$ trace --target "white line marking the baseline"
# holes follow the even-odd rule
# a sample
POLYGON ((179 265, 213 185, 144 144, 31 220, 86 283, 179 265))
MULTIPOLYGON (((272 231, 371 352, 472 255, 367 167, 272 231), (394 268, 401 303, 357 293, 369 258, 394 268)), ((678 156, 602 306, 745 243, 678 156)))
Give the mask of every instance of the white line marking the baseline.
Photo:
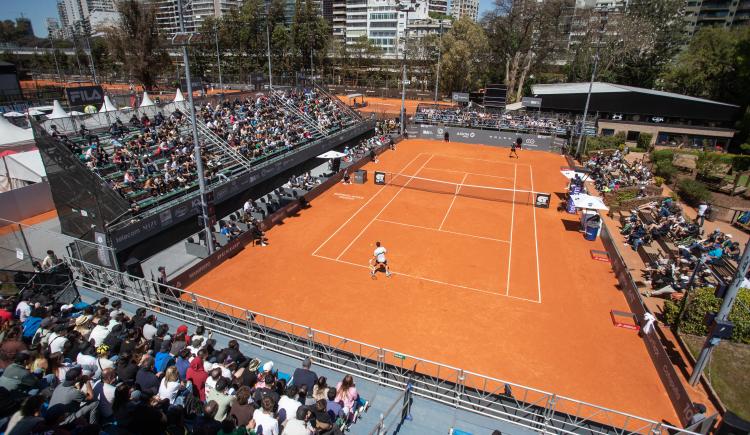
MULTIPOLYGON (((538 303, 541 303, 542 298, 541 291, 540 277, 539 258, 539 253, 537 233, 537 227, 535 209, 537 208, 532 204, 533 215, 534 233, 535 248, 536 260, 537 282, 538 294, 538 303)), ((532 168, 533 167, 529 166, 531 182, 531 190, 534 191, 533 174, 532 168)))
MULTIPOLYGON (((411 177, 381 209, 375 216, 360 232, 344 249, 336 258, 338 261, 344 254, 362 235, 367 229, 393 201, 408 185, 411 180, 411 177)), ((434 157, 431 155, 416 172, 413 176, 417 176, 422 169, 434 157)))
POLYGON ((446 169, 440 168, 428 167, 423 168, 426 170, 432 170, 446 172, 458 173, 462 173, 466 174, 486 177, 493 178, 508 180, 512 180, 512 177, 506 177, 477 173, 446 169))
POLYGON ((393 221, 381 219, 376 219, 376 221, 381 222, 404 226, 422 229, 444 233, 452 234, 486 240, 503 243, 509 243, 509 241, 505 240, 476 235, 471 234, 438 229, 422 226, 416 225, 393 221))
MULTIPOLYGON (((414 279, 421 280, 443 285, 460 288, 496 296, 501 296, 533 303, 540 303, 535 300, 513 296, 495 292, 475 288, 458 284, 449 283, 428 278, 416 276, 400 272, 396 272, 391 269, 392 274, 414 279)), ((328 260, 361 268, 368 269, 371 267, 369 266, 355 263, 344 260, 336 259, 316 254, 311 254, 314 256, 319 258, 328 260)))
POLYGON ((513 232, 514 222, 515 201, 516 185, 517 166, 515 164, 514 167, 513 190, 511 220, 509 242, 508 266, 507 275, 506 292, 506 296, 509 296, 509 289, 511 273, 512 249, 513 232))
POLYGON ((505 161, 491 160, 479 158, 468 157, 451 155, 441 154, 431 154, 434 156, 438 157, 457 158, 455 159, 472 160, 481 161, 487 163, 496 164, 513 165, 522 164, 520 165, 530 166, 530 164, 524 163, 512 163, 505 161))
POLYGON ((457 185, 455 194, 454 195, 448 209, 445 214, 443 219, 438 229, 438 230, 442 230, 442 228, 454 204, 460 190, 468 175, 468 174, 465 173, 460 183, 457 185))
MULTIPOLYGON (((384 190, 383 186, 368 199, 357 211, 353 214, 335 231, 324 241, 323 241, 313 253, 314 255, 337 234, 345 226, 358 214, 377 196, 384 190)), ((408 166, 412 164, 416 159, 424 153, 419 153, 401 169, 401 171, 405 170, 408 166)))

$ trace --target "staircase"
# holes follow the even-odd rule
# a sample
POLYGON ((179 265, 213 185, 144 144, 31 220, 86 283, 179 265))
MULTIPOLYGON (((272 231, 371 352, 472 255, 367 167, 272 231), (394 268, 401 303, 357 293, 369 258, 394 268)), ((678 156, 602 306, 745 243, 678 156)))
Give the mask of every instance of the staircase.
POLYGON ((331 94, 322 87, 316 83, 315 88, 319 93, 327 97, 337 105, 343 112, 348 114, 354 120, 357 122, 363 120, 360 114, 335 96, 331 94))
POLYGON ((252 165, 251 161, 242 155, 233 148, 223 139, 206 126, 204 122, 196 118, 196 127, 198 132, 202 137, 204 144, 209 145, 209 144, 218 149, 225 155, 229 157, 248 171, 252 170, 252 165))
POLYGON ((315 139, 321 138, 328 135, 328 132, 323 130, 318 124, 318 122, 308 115, 300 110, 286 99, 282 91, 273 90, 272 95, 276 101, 278 101, 285 108, 303 121, 308 129, 312 132, 317 132, 315 139))

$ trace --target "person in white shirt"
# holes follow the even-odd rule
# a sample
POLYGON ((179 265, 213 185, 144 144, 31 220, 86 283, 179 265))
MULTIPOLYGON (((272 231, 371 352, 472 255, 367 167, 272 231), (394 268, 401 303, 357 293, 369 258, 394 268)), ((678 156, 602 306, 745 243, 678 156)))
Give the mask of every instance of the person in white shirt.
POLYGON ((300 406, 297 410, 295 417, 289 416, 286 422, 285 420, 283 434, 286 435, 314 435, 314 430, 309 422, 313 414, 309 410, 309 408, 300 406))
POLYGON ((65 333, 66 327, 63 325, 59 325, 61 326, 56 327, 54 331, 48 337, 47 343, 48 343, 50 355, 51 354, 63 352, 65 344, 69 341, 65 333))
POLYGON ((274 404, 273 399, 269 396, 264 396, 261 402, 261 409, 254 410, 253 419, 256 424, 256 431, 258 435, 279 435, 280 431, 279 430, 278 420, 274 417, 273 412, 274 404))
POLYGON ((104 317, 100 319, 98 324, 93 328, 89 337, 89 340, 94 340, 94 346, 97 347, 103 344, 104 339, 106 338, 110 331, 108 327, 109 325, 109 319, 104 317))
POLYGON ((708 204, 704 201, 702 201, 698 207, 697 212, 697 222, 698 226, 702 227, 704 223, 706 213, 709 207, 708 204))
POLYGON ((31 313, 31 307, 26 300, 23 300, 18 303, 15 312, 22 324, 31 313))
POLYGON ((44 259, 42 263, 42 267, 45 271, 50 269, 58 265, 61 261, 52 250, 48 250, 47 255, 44 259))
POLYGON ((291 385, 286 388, 285 395, 279 398, 278 407, 278 411, 279 419, 282 424, 287 420, 292 419, 296 416, 297 410, 301 405, 298 399, 298 387, 291 385))
POLYGON ((115 385, 117 378, 114 368, 107 368, 102 371, 101 379, 94 385, 93 390, 94 397, 99 403, 98 409, 101 417, 107 419, 113 416, 112 405, 114 401, 116 388, 115 385))
POLYGON ((179 375, 176 366, 169 366, 167 369, 159 387, 158 395, 160 400, 168 399, 170 404, 174 404, 180 389, 179 375))
POLYGON ((384 248, 378 240, 375 244, 376 248, 373 253, 373 259, 370 260, 371 277, 375 280, 376 273, 379 269, 384 268, 386 273, 387 278, 391 276, 391 273, 387 261, 386 255, 387 251, 385 247, 384 248))

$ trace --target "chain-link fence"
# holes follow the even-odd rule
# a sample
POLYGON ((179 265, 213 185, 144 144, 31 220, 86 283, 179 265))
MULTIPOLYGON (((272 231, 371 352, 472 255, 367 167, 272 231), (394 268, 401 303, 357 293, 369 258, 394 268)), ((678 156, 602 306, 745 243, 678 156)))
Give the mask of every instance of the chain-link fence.
POLYGON ((34 271, 34 262, 41 263, 47 255, 47 251, 51 250, 61 257, 65 254, 72 257, 107 267, 116 267, 116 259, 114 251, 106 245, 106 238, 104 234, 95 233, 98 243, 90 242, 76 238, 60 233, 56 218, 32 226, 9 220, 0 218, 0 269, 27 271, 34 271))

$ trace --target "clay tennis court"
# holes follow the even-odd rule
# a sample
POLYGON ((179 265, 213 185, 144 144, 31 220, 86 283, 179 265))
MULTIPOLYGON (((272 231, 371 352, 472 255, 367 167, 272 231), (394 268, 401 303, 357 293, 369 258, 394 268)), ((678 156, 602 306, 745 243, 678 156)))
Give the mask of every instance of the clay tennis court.
POLYGON ((634 331, 612 326, 610 309, 629 311, 608 263, 591 260, 590 249, 604 249, 600 242, 587 242, 577 230, 576 217, 556 211, 556 192, 563 192, 567 180, 559 173, 566 160, 555 154, 522 150, 519 159, 509 159, 507 148, 410 139, 380 156, 380 162, 365 165, 370 180, 365 184, 338 184, 311 202, 311 206, 268 231, 269 247, 248 247, 191 285, 188 290, 239 306, 382 347, 652 419, 678 423, 678 419, 643 344, 634 331), (390 279, 381 273, 371 280, 367 266, 377 240, 388 249, 388 261, 394 274, 390 279), (531 192, 553 193, 551 208, 534 208, 531 192), (374 170, 389 173, 385 187, 371 182, 374 170))

